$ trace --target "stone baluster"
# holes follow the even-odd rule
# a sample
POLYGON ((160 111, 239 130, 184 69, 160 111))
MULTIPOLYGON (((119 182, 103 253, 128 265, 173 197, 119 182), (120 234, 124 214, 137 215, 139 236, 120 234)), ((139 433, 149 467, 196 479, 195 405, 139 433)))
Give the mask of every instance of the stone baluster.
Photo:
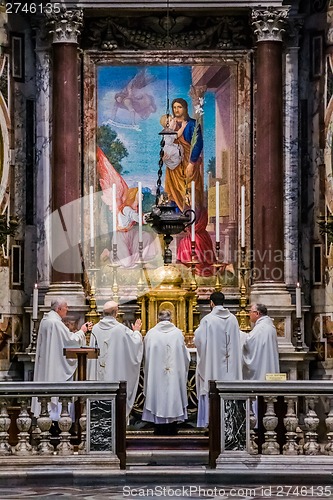
POLYGON ((37 425, 41 432, 40 435, 40 442, 37 448, 38 455, 52 455, 54 451, 54 447, 50 442, 50 429, 52 425, 52 421, 49 414, 48 409, 48 403, 50 399, 48 396, 39 398, 41 405, 41 410, 40 415, 37 419, 37 425))
POLYGON ((287 404, 287 412, 285 418, 283 419, 284 425, 287 431, 286 434, 286 444, 283 445, 283 455, 298 455, 300 452, 300 448, 296 441, 297 437, 296 431, 298 424, 298 418, 295 412, 295 405, 297 401, 297 396, 285 396, 284 399, 287 404))
POLYGON ((268 396, 263 398, 267 405, 266 412, 263 418, 263 424, 266 430, 265 435, 265 442, 262 446, 262 453, 265 455, 276 455, 280 454, 280 450, 279 446, 277 442, 277 433, 274 431, 278 423, 278 419, 275 412, 274 408, 274 404, 277 400, 277 398, 273 396, 268 396))
POLYGON ((325 420, 327 431, 327 436, 328 442, 325 446, 325 453, 328 455, 333 455, 333 397, 330 397, 329 400, 330 407, 328 415, 325 420))
POLYGON ((299 425, 296 430, 298 446, 299 446, 300 454, 304 453, 303 452, 304 442, 304 429, 303 431, 299 425))
POLYGON ((79 423, 81 431, 81 441, 79 445, 78 450, 79 454, 85 454, 86 452, 86 427, 87 423, 86 404, 86 399, 83 399, 81 403, 81 408, 82 408, 81 412, 81 416, 79 419, 79 423))
POLYGON ((256 425, 257 421, 257 418, 253 410, 253 404, 256 400, 255 398, 249 400, 250 406, 249 411, 250 415, 249 419, 250 423, 250 454, 258 454, 258 446, 256 442, 255 441, 257 437, 254 429, 256 425))
POLYGON ((318 400, 318 397, 310 396, 305 397, 307 408, 307 412, 304 422, 306 430, 305 434, 304 455, 319 455, 320 447, 318 443, 318 434, 316 431, 319 423, 319 419, 316 413, 315 409, 315 405, 318 400))
POLYGON ((72 399, 71 397, 60 397, 59 400, 62 404, 62 408, 60 417, 58 423, 59 428, 61 431, 59 438, 60 438, 60 442, 57 447, 58 455, 72 455, 74 452, 74 448, 70 442, 70 435, 69 431, 71 427, 72 423, 72 419, 68 411, 68 405, 72 399))
POLYGON ((11 421, 7 411, 7 402, 5 399, 1 399, 0 402, 0 456, 7 455, 12 455, 12 449, 8 442, 9 438, 9 434, 8 431, 10 427, 11 421))
POLYGON ((31 426, 32 420, 28 412, 27 408, 30 401, 28 398, 23 398, 18 401, 21 407, 20 413, 16 420, 17 427, 19 431, 18 438, 18 442, 13 451, 15 455, 23 456, 32 455, 32 447, 29 442, 30 436, 29 431, 31 426))

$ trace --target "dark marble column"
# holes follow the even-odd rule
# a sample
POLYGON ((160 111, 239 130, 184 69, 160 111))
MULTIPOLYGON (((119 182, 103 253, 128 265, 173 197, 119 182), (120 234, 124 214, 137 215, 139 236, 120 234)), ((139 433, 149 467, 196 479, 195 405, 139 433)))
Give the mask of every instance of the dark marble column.
POLYGON ((284 241, 283 160, 283 95, 282 72, 282 37, 284 21, 286 12, 266 11, 254 11, 252 17, 257 37, 257 48, 255 61, 255 79, 257 88, 255 98, 256 127, 254 181, 254 203, 253 210, 255 278, 256 282, 269 282, 284 283, 284 241))
POLYGON ((64 11, 49 22, 53 36, 52 71, 53 76, 52 89, 52 210, 57 216, 51 219, 51 235, 52 247, 51 251, 52 259, 52 283, 80 283, 80 255, 78 245, 80 237, 80 212, 81 180, 79 160, 79 122, 78 49, 77 38, 82 21, 82 11, 64 11))

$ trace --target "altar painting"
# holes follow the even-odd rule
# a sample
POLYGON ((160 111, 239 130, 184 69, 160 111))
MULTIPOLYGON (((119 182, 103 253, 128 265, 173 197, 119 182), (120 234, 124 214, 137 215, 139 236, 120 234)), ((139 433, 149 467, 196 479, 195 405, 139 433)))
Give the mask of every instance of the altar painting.
MULTIPOLYGON (((196 216, 195 233, 197 260, 196 273, 201 281, 209 283, 214 280, 216 253, 216 239, 220 242, 220 258, 226 265, 223 269, 223 279, 230 284, 236 284, 234 272, 237 264, 233 258, 237 238, 234 221, 235 211, 230 205, 230 199, 236 198, 238 186, 230 182, 235 176, 235 97, 234 80, 228 65, 187 66, 115 66, 97 66, 96 78, 97 82, 96 175, 96 189, 100 190, 100 224, 97 254, 103 267, 102 284, 108 281, 108 268, 114 257, 112 253, 112 241, 117 242, 117 258, 122 269, 137 269, 139 260, 138 247, 139 228, 138 223, 139 202, 138 186, 142 187, 142 212, 149 213, 156 201, 156 187, 161 147, 159 133, 165 125, 177 128, 177 118, 174 114, 173 99, 179 99, 182 105, 188 108, 188 115, 195 120, 194 131, 188 142, 187 165, 196 146, 194 141, 201 142, 199 157, 193 159, 194 168, 188 182, 184 173, 177 177, 175 167, 181 155, 185 155, 186 141, 171 140, 170 155, 164 145, 161 190, 161 195, 172 201, 182 210, 191 206, 191 179, 195 180, 195 206, 196 216), (113 185, 116 191, 116 209, 123 221, 114 218, 113 185), (113 227, 117 223, 118 229, 115 237, 113 227), (215 207, 218 189, 219 207, 215 207), (171 115, 166 124, 166 112, 171 115), (174 152, 175 143, 179 144, 174 152)), ((143 224, 144 261, 152 268, 162 265, 161 240, 147 224, 143 224)), ((189 230, 175 237, 172 244, 173 260, 187 265, 191 257, 191 236, 189 230)))

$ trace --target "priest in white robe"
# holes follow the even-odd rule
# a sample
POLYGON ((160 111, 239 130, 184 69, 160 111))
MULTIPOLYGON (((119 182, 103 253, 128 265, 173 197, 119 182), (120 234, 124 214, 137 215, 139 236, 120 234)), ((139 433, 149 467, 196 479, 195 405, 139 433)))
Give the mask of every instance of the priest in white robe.
POLYGON ((250 308, 250 321, 255 324, 253 329, 246 337, 243 347, 243 378, 246 380, 258 380, 264 381, 267 373, 280 373, 279 362, 278 343, 276 329, 271 318, 267 314, 267 309, 265 305, 261 304, 252 304, 250 308))
POLYGON ((118 311, 118 304, 113 301, 109 301, 104 304, 103 311, 104 317, 93 327, 89 345, 100 348, 100 352, 98 360, 88 360, 88 379, 108 382, 112 382, 127 381, 127 391, 126 414, 128 417, 135 401, 139 381, 140 369, 143 353, 143 345, 142 336, 140 332, 141 326, 141 320, 137 319, 133 326, 133 330, 118 322, 116 318, 118 311))
POLYGON ((211 312, 203 317, 195 333, 194 343, 197 349, 196 386, 198 401, 198 410, 197 427, 207 427, 209 422, 209 380, 228 381, 233 381, 242 380, 241 350, 240 333, 238 322, 235 316, 227 309, 223 307, 224 301, 224 294, 220 292, 214 292, 210 297, 210 302, 211 312))
MULTIPOLYGON (((67 359, 63 354, 63 348, 67 346, 78 347, 86 345, 86 339, 85 334, 90 326, 88 323, 83 324, 78 332, 71 332, 63 322, 63 318, 67 315, 68 307, 65 299, 60 297, 54 299, 51 304, 51 311, 44 314, 39 327, 37 340, 34 376, 34 381, 43 382, 64 382, 73 380, 73 376, 77 366, 77 360, 73 359, 67 359)), ((61 413, 61 403, 58 403, 58 397, 53 397, 49 406, 50 418, 54 421, 58 421, 61 413)), ((40 414, 40 404, 34 396, 31 409, 37 418, 40 414)), ((74 405, 71 404, 70 411, 72 418, 74 417, 74 405)))
POLYGON ((190 358, 189 352, 185 345, 183 333, 171 321, 171 310, 160 310, 158 317, 159 323, 147 332, 144 341, 144 394, 145 398, 142 419, 158 425, 172 424, 178 422, 182 422, 187 419, 187 408, 188 404, 187 389, 187 381, 190 358))

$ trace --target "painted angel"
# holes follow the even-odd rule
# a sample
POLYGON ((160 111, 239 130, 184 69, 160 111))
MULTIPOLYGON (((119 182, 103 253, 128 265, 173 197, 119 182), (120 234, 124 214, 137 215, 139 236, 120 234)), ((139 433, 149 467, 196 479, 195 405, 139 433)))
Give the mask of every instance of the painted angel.
POLYGON ((127 84, 121 91, 116 93, 114 98, 115 100, 112 112, 112 120, 115 120, 118 110, 121 109, 128 111, 130 113, 132 125, 135 125, 137 116, 138 116, 142 119, 147 119, 152 113, 156 112, 156 104, 153 96, 147 92, 146 87, 155 80, 155 77, 147 74, 145 67, 139 71, 127 84))
MULTIPOLYGON (((97 170, 99 177, 99 181, 103 192, 102 197, 103 202, 109 206, 110 211, 112 211, 112 185, 116 184, 117 226, 117 256, 122 267, 128 268, 132 268, 138 265, 139 257, 139 238, 138 225, 139 221, 138 206, 138 188, 129 188, 122 176, 116 171, 101 149, 97 147, 97 170)), ((143 239, 143 261, 148 262, 161 257, 162 253, 159 239, 157 235, 146 225, 142 233, 143 239)), ((101 254, 101 260, 112 259, 112 253, 106 247, 101 254)), ((143 224, 145 224, 145 218, 143 218, 143 224)))

